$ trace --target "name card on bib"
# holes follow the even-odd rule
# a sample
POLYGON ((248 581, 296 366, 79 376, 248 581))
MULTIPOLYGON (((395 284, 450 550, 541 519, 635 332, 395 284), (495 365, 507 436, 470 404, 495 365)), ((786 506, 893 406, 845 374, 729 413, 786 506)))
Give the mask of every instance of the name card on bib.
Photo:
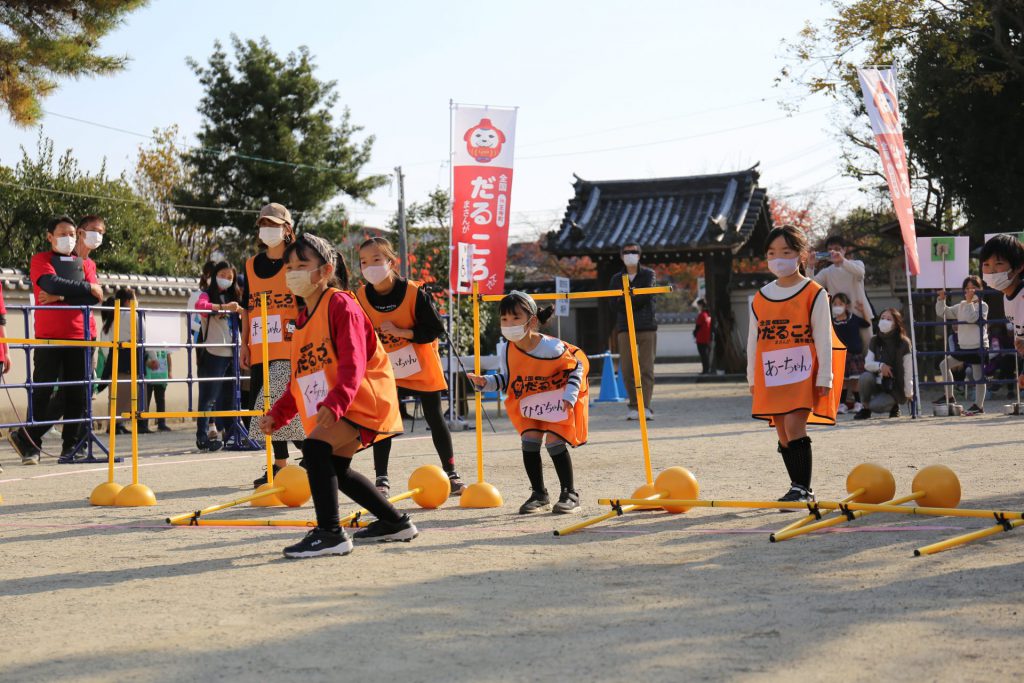
POLYGON ((802 382, 810 377, 813 366, 813 360, 810 346, 803 345, 764 352, 761 358, 763 376, 767 387, 787 385, 802 382))
POLYGON ((565 408, 563 399, 564 391, 559 389, 529 395, 523 398, 520 404, 520 410, 523 417, 548 422, 563 422, 569 417, 565 408))
POLYGON ((321 370, 306 376, 300 376, 296 378, 303 400, 304 408, 306 417, 313 417, 318 411, 317 405, 325 399, 328 393, 328 387, 325 372, 321 370))
POLYGON ((398 350, 388 353, 389 358, 392 366, 395 378, 400 379, 408 377, 420 372, 421 368, 419 360, 414 346, 410 344, 398 350))
MULTIPOLYGON (((267 334, 269 343, 281 342, 283 338, 281 315, 268 315, 268 327, 267 334)), ((258 345, 262 343, 262 317, 253 317, 251 320, 251 344, 258 345)))

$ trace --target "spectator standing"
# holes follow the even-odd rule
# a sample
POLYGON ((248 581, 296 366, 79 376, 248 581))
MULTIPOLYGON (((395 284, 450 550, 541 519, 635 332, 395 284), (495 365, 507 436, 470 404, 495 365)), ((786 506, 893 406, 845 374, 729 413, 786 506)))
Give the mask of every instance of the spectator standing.
POLYGON ((838 337, 847 348, 844 381, 838 413, 843 415, 848 411, 847 400, 848 388, 854 388, 854 411, 860 411, 862 406, 857 388, 858 379, 864 370, 864 346, 861 335, 862 330, 870 328, 870 323, 853 312, 850 299, 844 292, 833 295, 831 308, 834 328, 838 337))
MULTIPOLYGON (((171 355, 166 348, 148 349, 145 354, 145 362, 147 383, 146 388, 146 404, 150 406, 155 398, 156 412, 166 412, 166 395, 167 383, 161 383, 152 380, 169 379, 172 375, 171 355)), ((166 422, 165 418, 161 417, 156 420, 157 431, 172 431, 166 422)), ((148 420, 142 420, 139 428, 140 432, 149 433, 148 420)))
MULTIPOLYGON (((845 258, 850 246, 841 235, 830 235, 826 241, 826 248, 830 265, 813 275, 813 279, 825 288, 831 297, 841 292, 846 294, 852 302, 854 311, 867 321, 873 320, 874 312, 865 292, 865 280, 866 270, 862 261, 845 258)), ((867 346, 871 337, 870 327, 861 329, 862 348, 867 346)))
MULTIPOLYGON (((195 305, 197 310, 210 312, 204 321, 202 338, 204 343, 223 345, 200 348, 197 376, 209 380, 199 382, 198 411, 211 411, 216 409, 223 393, 229 390, 229 382, 225 379, 234 375, 233 340, 229 313, 240 314, 243 309, 240 303, 242 296, 241 290, 237 283, 237 271, 227 261, 220 261, 213 268, 214 277, 207 290, 201 294, 195 305)), ((201 417, 197 420, 196 443, 200 451, 216 451, 223 447, 223 433, 229 424, 231 418, 218 418, 212 423, 210 418, 201 417), (211 424, 216 424, 219 428, 211 432, 211 424)))
MULTIPOLYGON (((84 261, 74 253, 77 227, 73 219, 63 216, 51 220, 46 227, 46 236, 51 249, 33 255, 29 269, 33 292, 38 302, 43 292, 53 297, 62 297, 61 301, 44 304, 35 311, 35 336, 40 339, 71 340, 96 339, 95 321, 80 310, 47 310, 46 306, 63 305, 97 305, 102 299, 102 288, 98 285, 94 262, 84 261)), ((85 354, 81 348, 45 346, 33 350, 33 383, 83 381, 87 379, 85 354)), ((41 450, 40 443, 43 436, 49 429, 50 425, 37 425, 10 431, 9 439, 25 465, 38 464, 41 450)), ((62 413, 66 420, 79 420, 85 417, 86 386, 66 386, 61 394, 64 403, 62 413)), ((65 422, 62 432, 61 462, 71 462, 82 431, 82 422, 65 422)), ((31 392, 32 416, 47 416, 54 393, 48 386, 31 392)))
MULTIPOLYGON (((652 399, 655 380, 654 365, 656 354, 657 328, 653 295, 631 295, 636 335, 637 355, 641 377, 641 386, 647 421, 654 419, 652 399)), ((620 357, 620 369, 629 398, 627 420, 639 419, 635 380, 633 371, 632 356, 633 350, 630 344, 624 298, 615 298, 617 346, 620 357)), ((645 288, 655 286, 655 274, 652 269, 639 265, 642 252, 637 243, 627 243, 621 247, 621 257, 625 268, 614 276, 610 283, 610 289, 622 289, 622 275, 627 275, 632 288, 645 288)))
POLYGON ((883 310, 878 323, 879 333, 870 340, 864 364, 865 372, 860 375, 859 388, 863 407, 853 418, 857 420, 869 419, 872 412, 889 412, 889 417, 898 417, 900 413, 899 405, 913 398, 912 361, 910 341, 906 334, 903 319, 899 312, 892 308, 883 310))
MULTIPOLYGON (((7 343, 0 343, 0 373, 5 375, 10 371, 11 365, 7 343)), ((7 337, 6 326, 6 309, 3 297, 2 288, 0 286, 0 337, 7 337)), ((0 465, 0 474, 3 474, 3 469, 0 465)))
MULTIPOLYGON (((970 275, 963 282, 964 300, 952 306, 947 306, 947 294, 943 289, 938 293, 935 308, 937 315, 944 319, 957 319, 956 331, 958 348, 940 362, 940 367, 945 382, 952 382, 952 371, 966 364, 970 365, 972 375, 975 382, 975 401, 964 414, 979 414, 984 412, 984 404, 987 386, 981 382, 984 378, 985 350, 988 346, 987 327, 978 320, 988 318, 988 305, 980 299, 977 293, 983 289, 980 278, 970 275)), ((944 385, 944 396, 937 400, 937 404, 953 402, 951 385, 944 385)))
POLYGON ((695 322, 694 335, 702 367, 701 374, 708 374, 712 371, 710 362, 711 350, 712 322, 711 314, 708 311, 707 303, 704 298, 700 298, 696 302, 699 312, 695 322))

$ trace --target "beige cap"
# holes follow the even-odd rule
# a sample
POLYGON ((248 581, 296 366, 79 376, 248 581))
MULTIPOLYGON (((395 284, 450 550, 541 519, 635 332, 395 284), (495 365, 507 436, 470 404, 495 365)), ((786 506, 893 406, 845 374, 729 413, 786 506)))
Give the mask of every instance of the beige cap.
POLYGON ((263 219, 268 219, 277 224, 292 224, 292 218, 288 209, 284 206, 278 203, 271 203, 262 207, 257 222, 263 219))

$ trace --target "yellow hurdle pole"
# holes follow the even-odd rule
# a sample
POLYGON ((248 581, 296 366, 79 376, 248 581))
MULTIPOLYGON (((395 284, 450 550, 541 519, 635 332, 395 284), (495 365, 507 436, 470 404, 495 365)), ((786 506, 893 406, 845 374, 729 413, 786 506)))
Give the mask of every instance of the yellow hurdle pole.
MULTIPOLYGON (((367 509, 363 508, 344 516, 340 520, 340 526, 354 526, 350 523, 357 522, 363 516, 370 513, 367 509)), ((421 489, 417 488, 396 495, 388 498, 388 502, 395 503, 412 497, 421 492, 421 489)))
MULTIPOLYGON (((479 282, 474 280, 472 289, 473 303, 474 358, 474 374, 481 375, 480 342, 480 303, 479 282)), ((484 483, 483 447, 482 438, 482 399, 480 390, 475 390, 475 422, 477 458, 477 483, 484 483)))
MULTIPOLYGON (((803 518, 784 527, 775 533, 777 534, 789 531, 793 529, 799 528, 811 522, 821 519, 822 515, 811 513, 803 518)), ((861 495, 866 492, 866 488, 859 488, 840 501, 840 503, 847 503, 852 502, 861 495)), ((831 514, 835 510, 829 510, 826 515, 831 514)))
MULTIPOLYGON (((138 377, 137 336, 137 322, 136 299, 131 299, 130 304, 130 319, 131 323, 130 340, 131 355, 130 366, 131 385, 130 389, 131 401, 131 431, 132 453, 132 485, 139 484, 138 471, 138 377)), ((116 382, 117 378, 112 376, 112 382, 116 382)))
POLYGON ((960 546, 973 541, 982 539, 1003 532, 1008 532, 1024 524, 1024 520, 1016 520, 1011 522, 997 524, 989 528, 969 533, 919 548, 914 551, 915 556, 929 555, 960 546))
MULTIPOLYGON (((118 391, 118 381, 119 365, 118 361, 119 349, 115 346, 111 351, 111 357, 110 362, 111 368, 110 403, 109 415, 110 417, 109 432, 108 471, 108 483, 114 483, 117 413, 116 407, 118 391)), ((114 308, 113 333, 113 340, 120 342, 120 300, 115 299, 114 308)))
POLYGON ((274 487, 266 490, 259 491, 241 498, 225 503, 207 507, 196 511, 192 513, 186 513, 165 519, 168 524, 178 524, 181 520, 196 519, 203 515, 239 505, 284 491, 285 487, 274 487))
POLYGON ((180 411, 158 412, 139 412, 140 419, 155 418, 184 418, 207 417, 232 417, 261 416, 265 414, 262 410, 250 410, 246 411, 180 411))
MULTIPOLYGON (((564 528, 552 532, 556 536, 565 536, 601 522, 621 515, 642 506, 639 505, 627 505, 625 506, 616 506, 613 510, 593 518, 587 519, 564 528)), ((641 500, 648 501, 663 498, 665 494, 657 494, 641 500)))
POLYGON ((102 348, 114 348, 118 346, 117 342, 109 342, 85 340, 38 339, 34 338, 24 338, 0 337, 0 343, 15 344, 43 345, 69 347, 102 348))
MULTIPOLYGON (((622 290, 599 290, 601 291, 558 293, 550 293, 530 294, 533 299, 539 301, 548 301, 566 299, 570 300, 619 297, 623 294, 622 290)), ((657 286, 659 287, 640 288, 632 289, 633 293, 641 295, 670 293, 673 288, 669 286, 657 286)), ((501 300, 506 294, 482 295, 481 300, 485 302, 495 302, 501 300)))
MULTIPOLYGON (((622 274, 622 290, 621 294, 624 300, 629 340, 631 347, 631 355, 635 393, 636 394, 644 460, 646 483, 652 486, 654 481, 652 471, 647 427, 646 412, 642 390, 642 379, 641 379, 632 302, 628 275, 622 274)), ((620 350, 620 371, 621 369, 621 348, 620 350)))
POLYGON ((221 527, 305 527, 312 528, 318 526, 315 520, 304 521, 302 520, 274 520, 268 519, 246 520, 226 520, 216 519, 212 520, 202 519, 193 519, 177 520, 169 523, 179 526, 198 526, 221 527))
MULTIPOLYGON (((770 535, 770 542, 780 542, 795 537, 855 520, 868 514, 873 514, 869 511, 857 510, 846 515, 824 520, 795 529, 783 532, 777 532, 770 535)), ((924 492, 915 492, 889 501, 883 505, 897 506, 917 499, 924 495, 924 492)))
MULTIPOLYGON (((263 415, 269 414, 270 408, 269 350, 267 296, 265 292, 260 295, 260 305, 262 320, 261 328, 262 336, 261 340, 263 371, 263 390, 264 396, 263 415)), ((274 461, 272 439, 272 435, 268 434, 265 438, 266 456, 267 464, 266 475, 268 485, 272 486, 274 479, 273 467, 274 461)))

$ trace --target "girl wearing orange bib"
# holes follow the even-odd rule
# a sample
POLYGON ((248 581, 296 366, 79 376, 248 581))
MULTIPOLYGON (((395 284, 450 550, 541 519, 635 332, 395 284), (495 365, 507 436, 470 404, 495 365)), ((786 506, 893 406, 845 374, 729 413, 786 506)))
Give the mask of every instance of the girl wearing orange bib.
POLYGON ((467 373, 468 378, 478 390, 507 392, 506 405, 510 419, 521 435, 524 465, 532 488, 531 496, 519 509, 520 514, 536 513, 548 508, 550 501, 544 482, 540 451, 546 433, 546 448, 554 464, 561 486, 560 500, 551 507, 554 513, 573 513, 579 511, 579 492, 574 488, 572 463, 566 444, 576 447, 587 441, 589 386, 587 380, 589 361, 581 350, 556 338, 541 334, 538 328, 553 314, 553 306, 538 310, 536 302, 524 292, 513 291, 502 299, 499 305, 502 335, 509 340, 499 374, 483 376, 467 373))
POLYGON ((355 535, 356 539, 377 541, 412 540, 419 533, 406 514, 401 516, 390 502, 363 476, 350 469, 351 458, 358 450, 402 432, 392 366, 371 324, 351 293, 338 288, 348 279, 344 260, 326 240, 306 233, 285 250, 288 288, 306 304, 297 317, 290 360, 293 375, 286 392, 259 424, 266 435, 298 415, 306 432, 302 450, 317 518, 317 526, 298 543, 283 550, 286 557, 299 558, 330 554, 345 555, 352 551, 352 542, 339 524, 338 489, 376 516, 377 520, 355 535))
MULTIPOLYGON (((364 241, 359 249, 361 271, 368 284, 357 289, 356 296, 377 332, 391 363, 400 398, 414 397, 419 400, 436 451, 451 484, 451 495, 460 495, 465 486, 455 469, 452 440, 441 406, 441 394, 448 387, 438 350, 438 339, 445 334, 444 326, 429 295, 415 282, 399 277, 393 268, 398 258, 389 241, 379 236, 364 241)), ((388 470, 391 441, 385 440, 373 444, 377 488, 387 496, 390 490, 388 470)))
POLYGON ((804 276, 803 267, 809 254, 809 246, 803 231, 788 225, 772 229, 765 244, 768 268, 778 278, 757 292, 753 298, 747 348, 747 377, 753 399, 752 417, 768 421, 778 432, 778 446, 791 481, 789 490, 779 501, 811 502, 815 500, 811 486, 812 462, 811 440, 806 433, 806 424, 835 424, 845 365, 845 349, 834 333, 828 296, 821 286, 804 276))

